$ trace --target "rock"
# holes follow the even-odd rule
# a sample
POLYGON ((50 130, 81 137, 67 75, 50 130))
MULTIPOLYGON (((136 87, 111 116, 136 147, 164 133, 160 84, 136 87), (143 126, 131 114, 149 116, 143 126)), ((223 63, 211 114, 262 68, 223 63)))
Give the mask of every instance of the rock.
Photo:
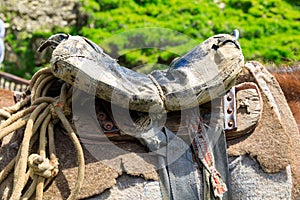
MULTIPOLYGON (((36 41, 39 41, 45 38, 37 38, 37 36, 31 40, 34 32, 52 32, 54 28, 58 27, 58 28, 74 26, 79 24, 82 25, 86 24, 87 15, 80 13, 81 1, 79 0, 51 0, 53 1, 45 0, 20 0, 16 1, 4 1, 0 3, 0 18, 8 24, 6 36, 12 34, 18 40, 17 47, 13 46, 6 41, 6 54, 5 61, 9 63, 13 63, 20 68, 21 68, 20 62, 15 61, 23 58, 16 59, 16 48, 20 49, 25 48, 32 48, 28 51, 35 51, 37 47, 36 41), (22 40, 30 40, 29 45, 23 46, 22 40)), ((43 64, 48 61, 40 55, 35 55, 39 53, 34 53, 34 64, 39 65, 43 64)))

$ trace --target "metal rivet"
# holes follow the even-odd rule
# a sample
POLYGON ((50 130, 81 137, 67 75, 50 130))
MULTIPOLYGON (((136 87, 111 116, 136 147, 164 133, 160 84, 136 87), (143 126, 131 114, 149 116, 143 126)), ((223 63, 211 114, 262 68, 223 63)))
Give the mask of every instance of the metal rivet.
POLYGON ((227 101, 231 101, 232 100, 232 96, 228 95, 230 96, 227 96, 227 101))
POLYGON ((232 114, 233 111, 232 108, 228 108, 227 111, 228 114, 232 114))
POLYGON ((234 123, 231 121, 229 121, 228 124, 229 127, 233 127, 234 123))
POLYGON ((99 119, 97 120, 104 121, 106 118, 106 114, 102 112, 99 113, 97 118, 99 119))

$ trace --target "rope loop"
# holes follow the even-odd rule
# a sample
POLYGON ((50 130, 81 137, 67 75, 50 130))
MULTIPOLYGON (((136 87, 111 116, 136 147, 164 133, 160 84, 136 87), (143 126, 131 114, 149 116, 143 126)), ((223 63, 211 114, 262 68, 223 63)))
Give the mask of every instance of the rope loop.
POLYGON ((77 152, 78 168, 78 176, 75 184, 68 199, 75 199, 79 194, 84 179, 85 167, 85 163, 83 151, 81 144, 67 117, 72 114, 71 106, 72 100, 72 87, 64 83, 61 87, 59 96, 54 96, 55 93, 49 91, 53 86, 59 87, 53 83, 58 80, 53 75, 50 68, 44 68, 35 73, 31 80, 30 93, 25 99, 12 106, 0 110, 0 117, 8 118, 4 121, 0 122, 0 140, 19 129, 25 127, 24 135, 19 149, 17 154, 10 163, 6 165, 0 173, 0 185, 6 179, 9 173, 14 172, 14 182, 12 192, 10 199, 16 200, 19 199, 30 199, 35 194, 37 200, 43 200, 43 190, 50 184, 52 179, 58 174, 59 170, 58 168, 59 164, 55 150, 55 135, 54 126, 60 121, 62 125, 67 131, 68 135, 73 143, 77 152), (38 146, 38 152, 33 151, 33 146, 38 146), (30 184, 24 194, 23 191, 27 184, 30 184), (50 160, 45 156, 50 155, 50 160), (29 175, 33 181, 29 181, 29 175), (48 153, 45 152, 49 149, 48 153))

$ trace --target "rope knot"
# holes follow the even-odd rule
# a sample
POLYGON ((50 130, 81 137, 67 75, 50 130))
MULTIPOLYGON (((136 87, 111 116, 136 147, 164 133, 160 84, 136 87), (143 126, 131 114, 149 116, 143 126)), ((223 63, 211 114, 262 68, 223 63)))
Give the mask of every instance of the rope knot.
POLYGON ((55 102, 49 105, 51 115, 53 119, 58 119, 58 116, 55 110, 55 107, 56 103, 55 102))
POLYGON ((34 175, 42 176, 42 177, 46 178, 50 178, 56 176, 58 172, 58 166, 59 164, 57 160, 51 160, 51 161, 47 158, 43 158, 43 157, 37 154, 31 154, 28 158, 28 165, 34 175))
POLYGON ((54 101, 50 107, 50 110, 51 114, 54 119, 58 119, 58 116, 55 110, 55 108, 57 108, 61 109, 64 115, 66 116, 70 116, 72 113, 72 108, 71 110, 70 106, 68 106, 65 104, 64 104, 60 101, 55 101, 55 103, 54 101))

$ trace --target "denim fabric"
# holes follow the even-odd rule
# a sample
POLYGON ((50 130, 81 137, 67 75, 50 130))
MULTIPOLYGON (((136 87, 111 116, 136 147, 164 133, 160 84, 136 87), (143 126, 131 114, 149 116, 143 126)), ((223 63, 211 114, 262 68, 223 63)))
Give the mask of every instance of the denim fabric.
MULTIPOLYGON (((227 146, 224 130, 223 131, 224 125, 224 115, 222 101, 219 97, 219 99, 216 99, 210 103, 211 108, 208 115, 206 115, 202 116, 205 123, 210 125, 207 128, 207 135, 210 147, 212 150, 214 156, 214 160, 215 166, 217 170, 221 175, 223 180, 226 184, 228 191, 223 194, 223 200, 227 200, 225 199, 231 200, 230 176, 229 173, 228 165, 227 146)), ((211 193, 210 198, 212 198, 213 194, 211 193)))
MULTIPOLYGON (((183 199, 188 200, 192 200, 205 199, 204 197, 203 180, 202 173, 198 171, 192 159, 192 152, 188 145, 181 139, 175 135, 170 130, 166 129, 165 130, 167 144, 167 157, 159 156, 159 161, 161 169, 159 171, 161 182, 161 188, 164 199, 168 199, 179 200, 183 199), (183 153, 182 149, 186 150, 183 153), (180 156, 178 152, 182 153, 180 156)), ((215 164, 217 169, 220 173, 227 186, 229 186, 228 163, 227 159, 226 150, 226 144, 223 130, 219 129, 216 133, 218 136, 217 142, 213 147, 213 151, 215 158, 215 164)), ((223 199, 230 199, 230 193, 229 191, 224 194, 223 199)), ((210 199, 214 199, 213 197, 213 193, 210 193, 210 199)), ((212 132, 212 129, 208 130, 212 132)))
POLYGON ((222 178, 222 179, 226 184, 228 191, 225 193, 224 194, 222 200, 230 200, 231 193, 230 182, 229 172, 228 165, 228 159, 226 149, 226 142, 225 135, 223 129, 218 128, 217 130, 214 130, 213 133, 211 129, 210 132, 213 135, 217 135, 218 137, 218 139, 213 147, 213 153, 215 161, 215 166, 219 173, 221 174, 222 178))
POLYGON ((192 152, 188 145, 181 139, 175 135, 169 129, 165 129, 168 145, 167 151, 167 155, 169 180, 171 189, 171 195, 173 200, 181 200, 183 199, 188 200, 192 200, 201 199, 200 189, 201 185, 196 184, 200 182, 196 180, 197 178, 196 168, 192 159, 192 152), (179 152, 183 153, 180 155, 177 153, 179 152), (186 151, 181 151, 184 149, 186 151))
MULTIPOLYGON (((215 199, 209 182, 206 183, 202 171, 202 165, 194 162, 192 158, 193 153, 189 144, 175 134, 167 128, 163 128, 163 131, 158 131, 150 130, 141 137, 142 142, 152 151, 156 151, 158 156, 159 166, 158 166, 161 182, 161 190, 164 199, 182 200, 181 199, 187 200, 208 199, 215 199), (198 165, 198 169, 194 166, 198 165)), ((212 111, 213 115, 213 120, 210 120, 209 126, 206 130, 210 148, 214 156, 215 167, 222 176, 222 180, 227 184, 228 191, 224 193, 222 200, 230 199, 230 186, 227 153, 226 148, 227 146, 225 136, 223 129, 224 125, 221 101, 215 101, 212 103, 213 109, 212 111)))

